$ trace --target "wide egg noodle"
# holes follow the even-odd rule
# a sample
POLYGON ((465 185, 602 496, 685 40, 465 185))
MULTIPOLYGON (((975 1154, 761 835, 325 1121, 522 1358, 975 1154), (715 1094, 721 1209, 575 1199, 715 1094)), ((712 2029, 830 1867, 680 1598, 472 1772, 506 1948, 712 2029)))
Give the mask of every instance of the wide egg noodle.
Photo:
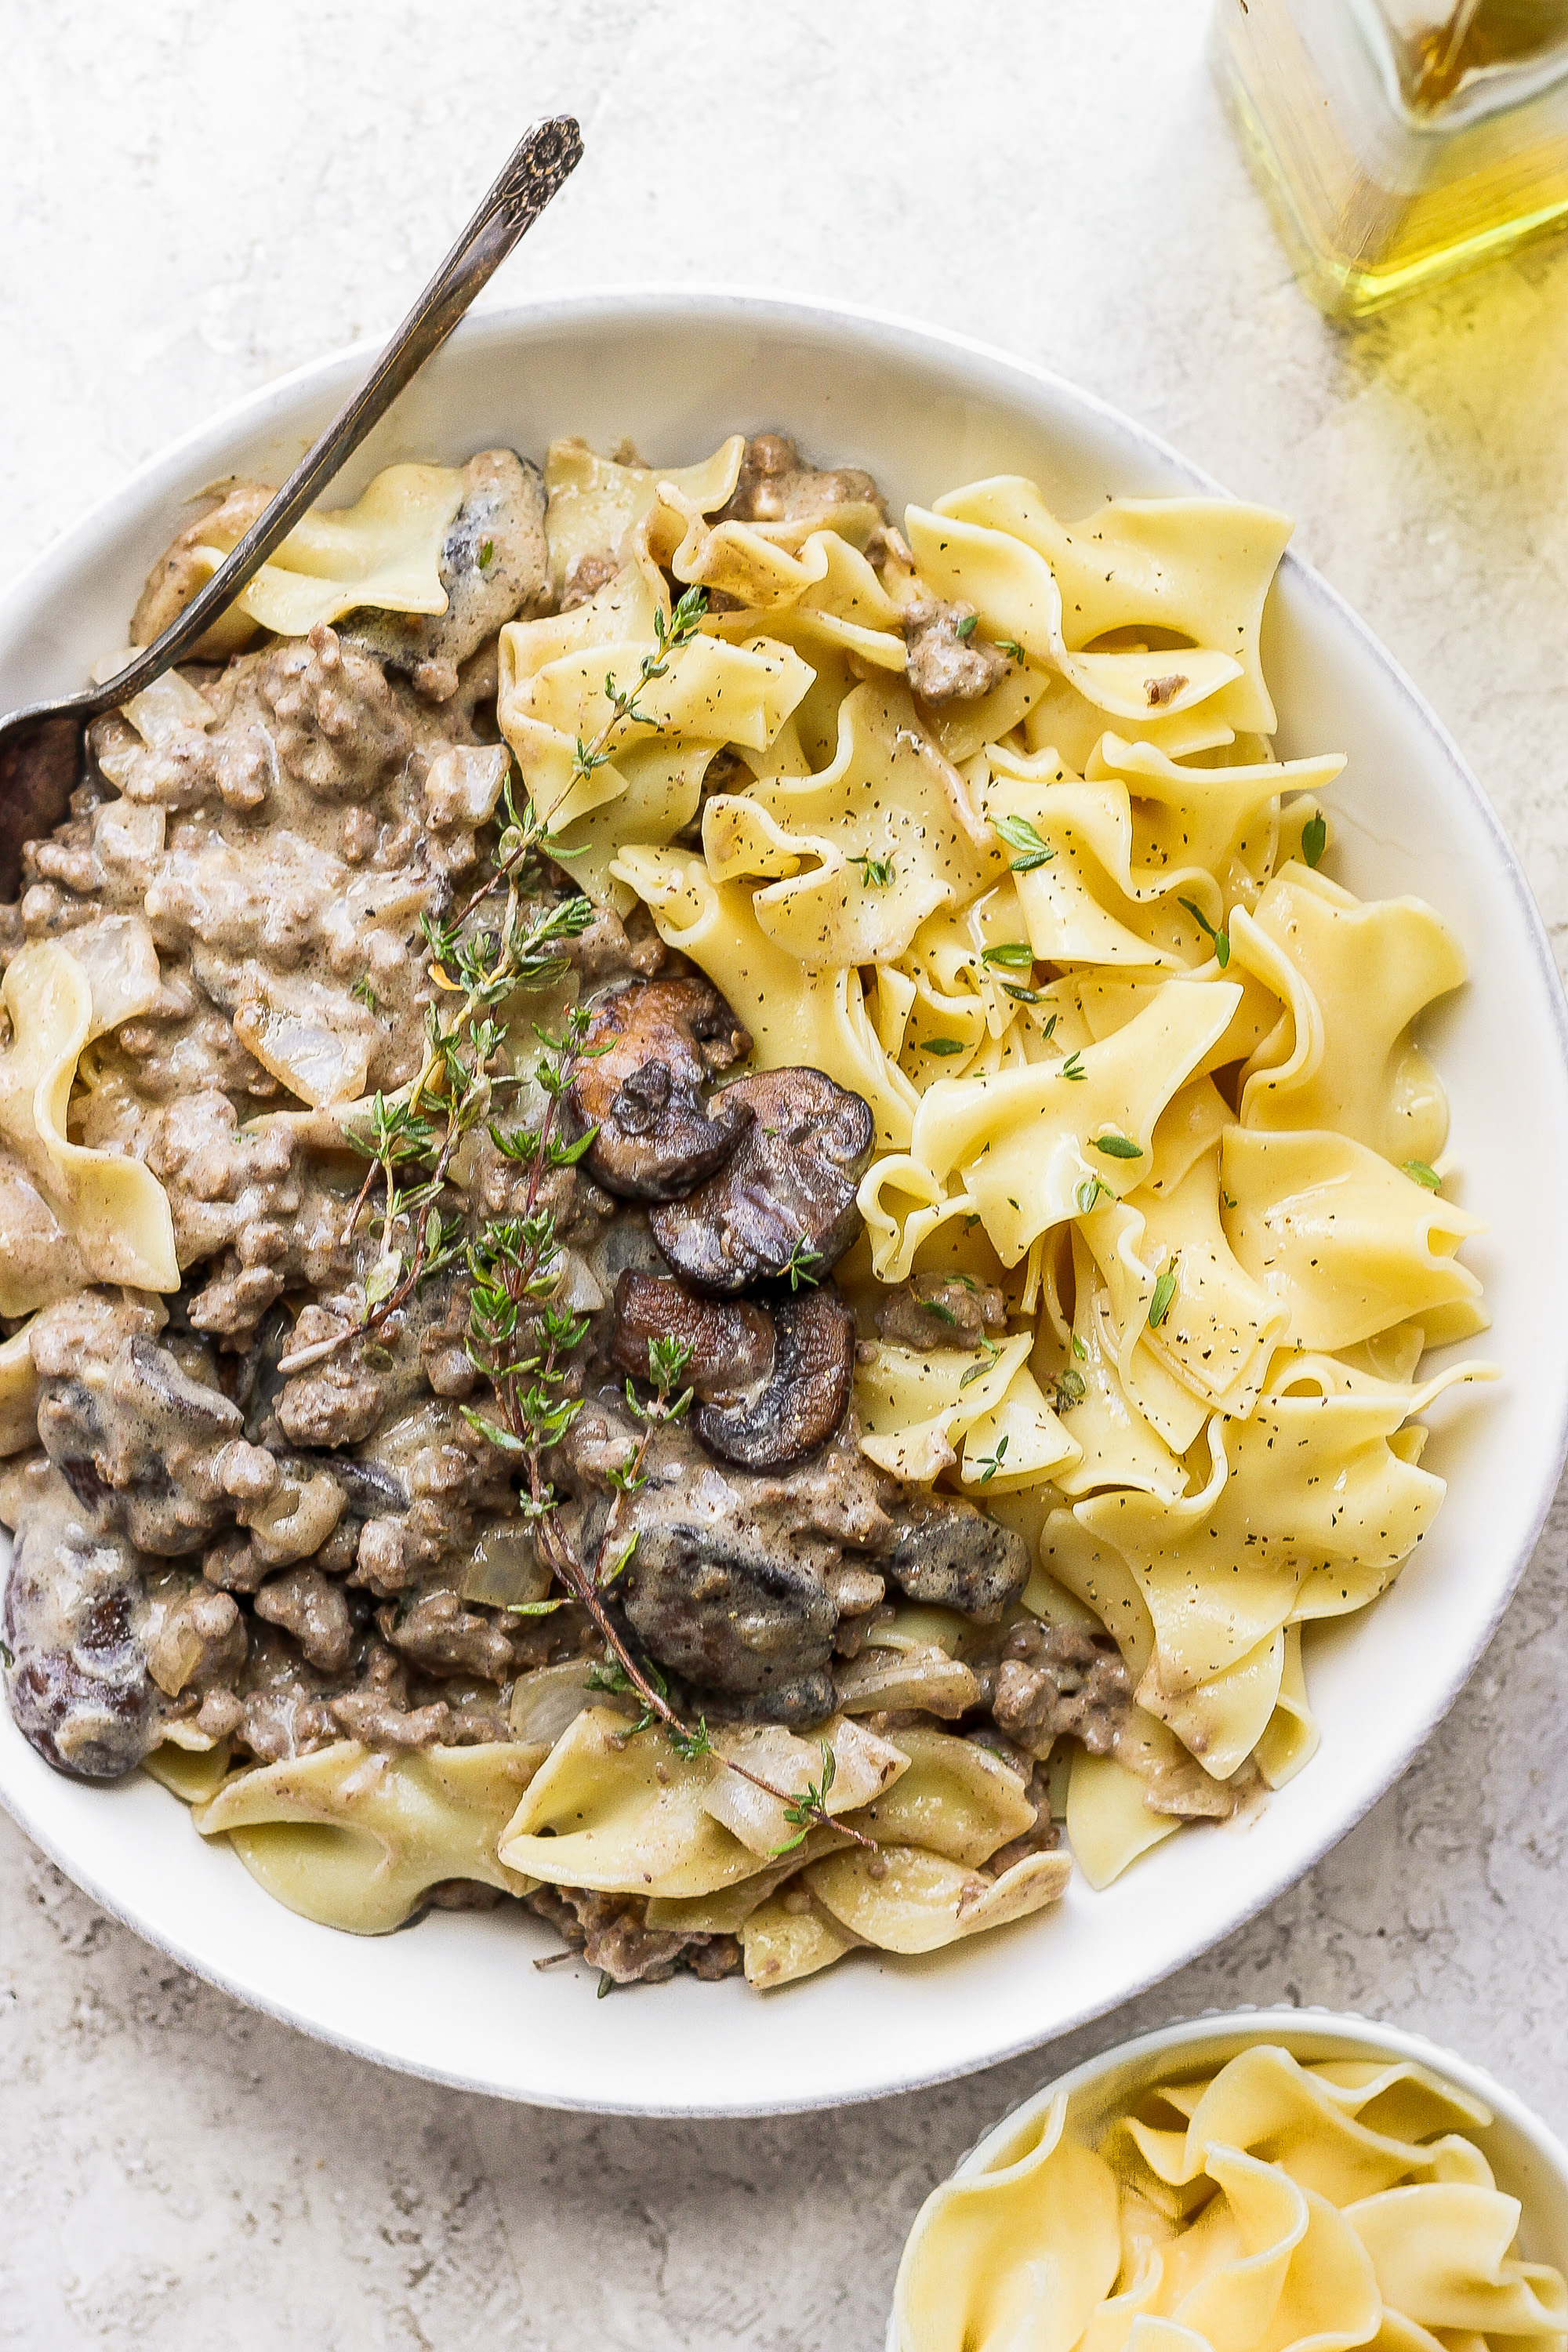
POLYGON ((1249 1067, 1242 1097, 1241 1124, 1250 1128, 1332 1130, 1352 1137, 1398 1163, 1435 1160, 1446 1141, 1448 1114, 1442 1087, 1425 1055, 1407 1037, 1410 1025, 1435 999, 1460 986, 1466 976, 1465 956, 1457 940, 1429 907, 1411 898, 1363 904, 1315 871, 1291 865, 1273 878, 1256 909, 1256 927, 1296 969, 1315 1009, 1321 1034, 1304 1047, 1299 1027, 1295 1052, 1277 1067, 1249 1067))
POLYGON ((1141 1347, 1205 1402, 1241 1418, 1250 1412, 1288 1321, 1288 1309, 1236 1258, 1227 1237, 1221 1211, 1220 1147, 1217 1141, 1197 1157, 1173 1189, 1163 1192, 1147 1186, 1125 1201, 1084 1219, 1085 1232, 1106 1282, 1119 1338, 1122 1378, 1131 1385, 1131 1350, 1141 1347), (1149 1323, 1157 1284, 1167 1276, 1172 1285, 1157 1324, 1149 1323))
POLYGON ((801 555, 807 575, 803 583, 756 605, 709 614, 703 626, 731 640, 763 631, 790 645, 816 667, 826 647, 901 677, 906 670, 907 650, 900 624, 900 608, 889 595, 866 556, 836 531, 816 530, 805 543, 801 555))
POLYGON ((908 1955, 930 1952, 1038 1911, 1059 1897, 1071 1873, 1069 1857, 1055 1853, 1026 1854, 997 1876, 915 1847, 888 1843, 872 1853, 855 1845, 807 1866, 802 1875, 809 1895, 858 1939, 879 1949, 908 1955))
POLYGON ((1035 954, 1043 961, 1178 973, 1207 960, 1207 946, 1196 919, 1180 903, 1183 890, 1205 903, 1205 911, 1217 922, 1223 910, 1212 877, 1195 866, 1135 878, 1131 869, 1134 836, 1131 800, 1125 786, 1114 778, 1091 782, 1056 774, 1057 755, 1050 750, 1039 755, 1039 769, 1053 772, 1049 782, 1024 772, 1025 761, 996 757, 984 804, 993 821, 1013 816, 1026 818, 1051 851, 1050 860, 1017 877, 1018 891, 1035 954))
MULTIPOLYGON (((1079 649, 1118 631, 1158 630, 1223 655, 1237 666, 1235 680, 1213 697, 1210 715, 1235 729, 1273 734, 1276 717, 1262 673, 1258 639, 1268 588, 1292 528, 1289 517, 1235 500, 1111 499, 1079 523, 1065 527, 1051 515, 1037 487, 1021 477, 1001 477, 967 486, 937 500, 937 514, 944 520, 963 520, 1014 539, 1036 552, 1049 571, 1058 595, 1063 643, 1079 649)), ((1186 665, 1178 648, 1160 658, 1163 676, 1178 675, 1186 665)), ((1180 693, 1161 698, 1160 709, 1184 709, 1189 698, 1180 693)))
POLYGON ((1359 1141, 1328 1131, 1281 1131, 1228 1126, 1220 1141, 1220 1183, 1226 1234, 1240 1264, 1279 1303, 1287 1319, 1282 1340, 1292 1348, 1336 1352, 1415 1318, 1445 1318, 1445 1337, 1455 1338, 1486 1328, 1479 1278, 1455 1256, 1460 1243, 1486 1226, 1359 1141))
POLYGON ((669 484, 694 509, 705 514, 723 506, 732 495, 744 453, 743 436, 731 436, 710 457, 689 467, 660 471, 646 466, 599 457, 580 438, 559 439, 549 446, 543 474, 547 498, 545 529, 553 584, 558 596, 584 556, 616 562, 629 535, 654 512, 661 485, 669 484))
MULTIPOLYGON (((764 1870, 776 1853, 784 1809, 770 1799, 761 1811, 720 1780, 727 1768, 715 1757, 682 1757, 661 1737, 647 1733, 628 1740, 624 1716, 598 1706, 578 1714, 552 1749, 500 1839, 500 1860, 511 1870, 563 1885, 675 1899, 715 1894, 764 1870)), ((904 1768, 905 1759, 858 1725, 836 1717, 797 1759, 790 1747, 762 1777, 794 1796, 822 1773, 822 1745, 833 1752, 836 1768, 826 1805, 830 1814, 852 1811, 904 1768)), ((745 1761, 751 1748, 743 1740, 735 1752, 745 1761)))
POLYGON ((1045 558, 1012 534, 911 507, 906 513, 906 532, 921 572, 943 595, 974 604, 989 636, 1016 643, 1035 661, 1056 669, 1112 719, 1133 719, 1153 707, 1183 711, 1218 697, 1233 681, 1245 681, 1242 667, 1231 655, 1216 648, 1184 649, 1176 654, 1146 650, 1069 652, 1065 642, 1063 599, 1045 558))
POLYGON ((1117 1194, 1130 1190, 1147 1163, 1150 1141, 1157 1116, 1233 1015, 1241 992, 1232 983, 1173 982, 1121 1031, 1082 1055, 1083 1080, 1068 1079, 1061 1066, 1038 1065, 990 1078, 938 1082, 921 1097, 913 1125, 911 1153, 940 1182, 960 1167, 973 1204, 1005 1265, 1016 1265, 1036 1235, 1079 1213, 1075 1192, 1088 1176, 1117 1194))
POLYGON ((853 1824, 881 1843, 910 1845, 972 1867, 986 1864, 1000 1848, 1035 1829, 1036 1809, 1020 1777, 997 1757, 974 1742, 939 1730, 900 1726, 896 1740, 909 1765, 886 1791, 852 1817, 853 1824))
POLYGON ((1113 2290, 1121 2257, 1115 2178, 1107 2163, 1066 2134, 1066 2095, 1059 2095, 984 2172, 951 2181, 931 2193, 917 2220, 900 2267, 894 2300, 900 2352, 1072 2352, 1095 2312, 1113 2290))
POLYGON ((897 961, 924 919, 941 906, 967 903, 1004 869, 999 845, 968 805, 960 779, 919 730, 912 703, 904 688, 866 686, 853 691, 839 708, 837 755, 828 769, 802 780, 757 780, 744 795, 714 797, 704 813, 703 846, 711 876, 720 884, 749 877, 762 883, 753 895, 754 919, 769 936, 812 969, 897 961))
MULTIPOLYGON (((1184 765, 1152 744, 1129 742, 1107 733, 1089 759, 1085 774, 1089 782, 1114 777, 1124 785, 1134 803, 1134 857, 1142 875, 1195 867, 1235 894, 1256 879, 1241 855, 1262 817, 1275 815, 1282 792, 1316 793, 1327 788, 1344 768, 1342 756, 1330 755, 1289 761, 1200 767, 1189 761, 1184 765)), ((1275 826, 1265 827, 1272 845, 1275 826)))
POLYGON ((1045 1401, 1026 1365, 1032 1341, 1027 1332, 1013 1335, 989 1354, 939 1348, 921 1352, 885 1341, 872 1342, 855 1368, 855 1392, 865 1454, 890 1475, 912 1483, 927 1483, 955 1461, 960 1444, 971 1462, 969 1438, 978 1430, 987 1433, 994 1462, 995 1435, 1011 1427, 1019 1433, 989 1484, 1035 1483, 1079 1459, 1079 1447, 1045 1401))
POLYGON ((636 555, 595 596, 563 614, 507 625, 500 633, 497 720, 517 760, 525 792, 563 848, 568 868, 577 849, 597 849, 579 877, 587 887, 606 870, 615 848, 642 838, 659 847, 693 817, 703 768, 690 754, 732 743, 761 753, 774 740, 811 683, 811 670, 791 649, 761 637, 738 645, 699 634, 661 663, 658 628, 670 623, 668 590, 647 557, 636 555), (665 796, 648 795, 656 778, 627 772, 629 761, 652 751, 668 781, 665 796), (617 719, 611 691, 625 695, 636 688, 636 714, 617 719), (588 765, 581 747, 596 743, 606 755, 588 765), (686 789, 667 789, 673 764, 686 789), (584 835, 581 826, 597 814, 601 825, 584 835), (637 784, 643 786, 630 806, 620 805, 637 784))
POLYGON ((747 1914, 735 1929, 742 1943, 746 1981, 758 1990, 770 1990, 818 1972, 857 1947, 860 1940, 802 1891, 792 1888, 785 1895, 772 1896, 747 1914))
POLYGON ((249 1873, 278 1900, 309 1918, 362 1934, 387 1933, 410 1916, 432 1885, 463 1877, 514 1894, 526 1893, 532 1881, 507 1867, 497 1855, 498 1842, 544 1750, 510 1741, 387 1755, 345 1740, 302 1757, 239 1772, 192 1816, 205 1837, 226 1835, 249 1873))
MULTIPOLYGON (((301 519, 236 600, 236 607, 263 627, 284 636, 306 636, 311 628, 363 606, 416 614, 441 614, 447 610, 447 594, 439 575, 439 559, 466 489, 463 471, 425 464, 398 464, 378 472, 353 505, 334 510, 312 510, 301 519)), ((210 575, 243 535, 237 522, 192 551, 197 563, 205 562, 210 575)))
POLYGON ((1146 2081, 1077 2129, 1067 2093, 1018 2122, 977 2172, 963 2173, 927 2200, 904 2252, 894 2298, 900 2352, 1341 2352, 1373 2345, 1381 2352, 1484 2352, 1500 2340, 1519 2352, 1559 2352, 1568 2336, 1568 2284, 1553 2266, 1521 2261, 1513 2251, 1522 2213, 1519 2200, 1500 2192, 1471 2134, 1490 2125, 1489 2112, 1417 2064, 1374 2059, 1302 2064, 1279 2045, 1251 2043, 1207 2077, 1146 2081))
POLYGON ((1418 1391, 1401 1391, 1315 1359, 1299 1360, 1283 1390, 1264 1391, 1248 1421, 1208 1423, 1211 1475, 1202 1491, 1170 1503, 1129 1490, 1092 1496, 1074 1506, 1081 1525, 1120 1551, 1138 1581, 1154 1622, 1156 1682, 1170 1696, 1190 1691, 1237 1664, 1295 1616, 1334 1614, 1363 1606, 1385 1587, 1429 1527, 1445 1485, 1407 1459, 1395 1444, 1409 1419, 1452 1381, 1480 1377, 1485 1368, 1460 1366, 1418 1391))
POLYGON ((10 1171, 0 1162, 0 1199, 8 1228, 19 1215, 22 1229, 8 1231, 0 1257, 0 1313, 19 1316, 79 1287, 84 1278, 153 1291, 177 1291, 180 1282, 169 1202, 162 1185, 139 1160, 71 1142, 66 1128, 79 1057, 90 1040, 152 1003, 158 991, 157 961, 146 925, 132 918, 134 927, 120 933, 126 955, 103 957, 97 1003, 90 968, 56 941, 32 941, 11 960, 0 992, 11 1035, 0 1056, 0 1138, 10 1171))

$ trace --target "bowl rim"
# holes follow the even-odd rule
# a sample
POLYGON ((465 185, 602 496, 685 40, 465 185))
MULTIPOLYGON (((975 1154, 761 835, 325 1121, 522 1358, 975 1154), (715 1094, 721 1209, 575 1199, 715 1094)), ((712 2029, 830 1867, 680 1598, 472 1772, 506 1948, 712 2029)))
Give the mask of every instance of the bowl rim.
MULTIPOLYGON (((754 293, 728 285, 602 286, 494 304, 465 319, 444 349, 483 355, 575 330, 668 331, 684 325, 806 334, 913 366, 949 367, 975 398, 1058 404, 1106 433, 1131 464, 1142 459, 1198 494, 1230 500, 1225 487, 1134 417, 1060 373, 980 340, 868 306, 754 293)), ((533 2090, 389 2050, 375 2039, 301 2013, 286 1986, 267 1992, 194 1950, 177 1932, 152 1927, 71 1853, 0 1776, 0 1800, 31 1840, 100 1906, 154 1948, 247 2005, 353 2054, 459 2089, 590 2111, 693 2117, 794 2112, 869 2100, 940 2083, 1039 2048, 1118 2006, 1213 1946, 1213 1937, 1160 1965, 1150 1977, 1037 2029, 1016 2032, 978 2056, 928 2050, 893 2079, 840 2093, 679 2101, 533 2090)), ((84 543, 144 518, 153 490, 178 511, 167 482, 205 447, 268 428, 313 389, 370 364, 380 341, 364 338, 309 360, 208 415, 152 455, 45 546, 0 595, 0 645, 15 637, 35 599, 58 593, 84 543)), ((1370 626, 1308 562, 1288 546, 1279 574, 1352 636, 1401 704, 1401 726, 1425 736, 1488 835, 1542 984, 1559 1061, 1568 1068, 1568 1007, 1543 921, 1503 826, 1446 726, 1370 626)), ((1550 1452, 1542 1444, 1541 1474, 1525 1538, 1492 1588, 1491 1606, 1468 1655, 1455 1658, 1428 1693, 1425 1727, 1393 1767, 1372 1777, 1330 1821, 1254 1879, 1221 1933, 1233 1935, 1311 1868, 1360 1822, 1414 1760, 1479 1663, 1539 1540, 1568 1451, 1568 1384, 1564 1384, 1550 1452)))
MULTIPOLYGON (((986 2170, 994 2151, 1007 2143, 1023 2125, 1064 2093, 1069 2101, 1128 2063, 1146 2063, 1195 2047, 1236 2039, 1245 2046, 1273 2040, 1286 2046, 1317 2037, 1354 2043, 1371 2054, 1416 2062, 1480 2101, 1500 2123, 1525 2143, 1568 2197, 1568 2147, 1524 2100, 1487 2069, 1418 2031, 1321 2004, 1240 2005, 1179 2016, 1105 2049, 1047 2081, 987 2127, 922 2203, 900 2252, 900 2266, 931 2198, 954 2182, 973 2179, 986 2170)), ((900 2352, 896 2305, 889 2307, 885 2352, 900 2352)))

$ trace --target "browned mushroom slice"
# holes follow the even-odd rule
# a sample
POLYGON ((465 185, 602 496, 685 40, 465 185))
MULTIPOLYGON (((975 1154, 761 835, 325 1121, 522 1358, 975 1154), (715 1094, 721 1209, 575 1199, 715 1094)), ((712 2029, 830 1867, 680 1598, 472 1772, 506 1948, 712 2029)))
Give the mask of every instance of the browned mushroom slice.
POLYGON ((1027 1581, 1030 1557, 1024 1538, 967 1502, 933 1496, 917 1502, 912 1498, 899 1510, 893 1549, 877 1566, 913 1601, 950 1607, 983 1622, 995 1622, 1027 1581))
POLYGON ((650 1345, 660 1339, 676 1340, 689 1351, 680 1378, 702 1403, 733 1407, 761 1394, 774 1368, 775 1343, 773 1321, 764 1309, 742 1302, 697 1297, 671 1277, 628 1269, 621 1274, 616 1288, 616 1326, 612 1360, 622 1370, 646 1381, 651 1378, 650 1345))
POLYGON ((563 1100, 577 1134, 589 1126, 598 1130, 585 1156, 585 1167, 607 1189, 625 1197, 663 1202, 689 1191, 721 1168, 732 1153, 752 1115, 748 1105, 725 1094, 708 1110, 700 1091, 710 1074, 731 1066, 750 1049, 750 1038, 715 988, 699 977, 637 982, 601 1000, 592 1013, 577 1073, 563 1100))
POLYGON ((789 1275, 820 1282, 860 1230, 856 1187, 870 1158, 876 1129, 867 1102, 813 1068, 790 1067, 749 1075, 725 1088, 711 1106, 716 1116, 726 1105, 746 1114, 749 1123, 738 1148, 721 1173, 651 1216, 653 1237, 676 1272, 700 1288, 721 1294, 737 1293, 752 1283, 789 1275))
POLYGON ((753 1399, 728 1408, 712 1403, 700 1405, 693 1421, 699 1438, 713 1454, 743 1468, 775 1471, 797 1461, 826 1442, 839 1427, 849 1404, 856 1341, 855 1321, 849 1308, 835 1290, 811 1292, 773 1305, 774 1354, 772 1376, 753 1399))

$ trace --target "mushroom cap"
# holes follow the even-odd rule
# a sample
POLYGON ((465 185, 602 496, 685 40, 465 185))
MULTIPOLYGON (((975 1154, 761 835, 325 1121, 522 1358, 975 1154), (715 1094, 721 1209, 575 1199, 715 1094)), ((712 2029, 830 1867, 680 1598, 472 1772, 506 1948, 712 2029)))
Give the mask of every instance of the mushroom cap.
POLYGON ((773 1472, 799 1461, 829 1440, 843 1422, 851 1394, 856 1334, 852 1313, 835 1289, 777 1299, 769 1306, 697 1296, 672 1278, 627 1270, 617 1283, 612 1361, 645 1382, 650 1379, 650 1345, 659 1339, 678 1340, 689 1351, 680 1377, 700 1401, 691 1426, 709 1452, 740 1468, 773 1472))
POLYGON ((856 1188, 874 1149, 875 1121, 867 1102, 815 1068, 788 1067, 744 1076, 723 1089, 710 1108, 744 1114, 746 1124, 736 1148, 718 1174, 652 1214, 654 1238, 675 1272, 700 1289, 729 1296, 758 1281, 777 1279, 795 1269, 822 1281, 860 1230, 856 1188))
POLYGON ((1023 1537, 967 1501, 933 1495, 911 1499, 898 1515, 892 1549, 876 1565, 910 1601, 952 1608, 981 1622, 994 1622, 1022 1591, 1029 1574, 1029 1549, 1023 1537))
POLYGON ((649 1346, 658 1339, 675 1339, 689 1351, 678 1385, 689 1386, 703 1404, 737 1405, 760 1396, 775 1366, 774 1322, 764 1308, 742 1302, 698 1297, 670 1276, 627 1269, 619 1276, 615 1295, 616 1325, 611 1354, 617 1368, 646 1382, 651 1379, 649 1346))
POLYGON ((595 1129, 583 1164, 606 1189, 623 1197, 660 1202, 674 1200, 714 1174, 732 1154, 752 1116, 748 1106, 721 1094, 710 1112, 700 1092, 711 1072, 727 1067, 750 1049, 750 1036, 711 984, 698 976, 633 982, 602 998, 592 1013, 574 1078, 563 1100, 567 1120, 576 1133, 595 1129))
POLYGON ((778 1301, 772 1309, 775 1349, 771 1377, 754 1397, 731 1407, 704 1402, 696 1412, 694 1425, 700 1442, 721 1459, 752 1470, 778 1470, 799 1460, 826 1442, 842 1423, 850 1402, 857 1330, 851 1310, 836 1290, 828 1289, 778 1301))
POLYGON ((744 1520, 716 1519, 698 1509, 684 1517, 677 1507, 669 1516, 641 1526, 637 1549, 618 1587, 626 1618, 637 1637, 661 1666, 699 1688, 739 1699, 760 1698, 769 1720, 808 1720, 832 1711, 832 1686, 828 1673, 837 1612, 816 1567, 744 1520))

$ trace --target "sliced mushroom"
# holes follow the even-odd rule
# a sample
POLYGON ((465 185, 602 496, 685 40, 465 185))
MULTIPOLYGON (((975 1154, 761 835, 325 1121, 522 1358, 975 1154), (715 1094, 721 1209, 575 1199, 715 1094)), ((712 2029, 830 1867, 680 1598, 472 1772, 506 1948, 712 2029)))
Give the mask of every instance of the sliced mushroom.
POLYGON ((952 1608, 981 1622, 994 1622, 1023 1589, 1029 1572, 1028 1549, 1023 1538, 971 1504, 934 1496, 901 1507, 892 1549, 877 1566, 912 1601, 952 1608))
POLYGON ((697 1434, 711 1453, 745 1469, 775 1471, 797 1461, 828 1441, 842 1423, 850 1401, 856 1338, 854 1317, 839 1295, 830 1288, 779 1302, 772 1309, 775 1354, 771 1376, 755 1398, 728 1408, 713 1402, 700 1405, 693 1420, 697 1434))
POLYGON ((772 1542, 745 1520, 715 1523, 699 1509, 686 1517, 671 1507, 668 1515, 640 1525, 639 1542, 621 1586, 626 1617, 637 1635, 663 1667, 706 1692, 724 1695, 728 1713, 757 1701, 767 1719, 782 1722, 816 1721, 833 1710, 833 1683, 826 1669, 832 1654, 836 1613, 826 1587, 808 1561, 772 1542))
POLYGON ((761 1396, 775 1367, 775 1337, 773 1318, 759 1306, 697 1297, 671 1277, 627 1270, 621 1274, 616 1288, 616 1325, 612 1360, 622 1370, 645 1381, 651 1378, 650 1346, 658 1339, 673 1339, 689 1350, 680 1378, 702 1403, 734 1408, 761 1396))
POLYGON ((601 1000, 591 1017, 577 1073, 563 1102, 579 1135, 588 1126, 597 1129, 584 1163, 605 1188, 624 1197, 668 1202, 714 1174, 732 1154, 752 1113, 731 1088, 708 1109, 700 1091, 710 1072, 729 1067, 750 1049, 750 1038, 715 988, 699 977, 637 982, 601 1000))
POLYGON ((871 1155, 876 1127, 868 1103, 814 1068, 788 1067, 742 1076, 714 1097, 710 1110, 746 1116, 745 1131, 724 1169, 687 1196, 652 1213, 653 1237, 676 1272, 700 1288, 728 1296, 754 1282, 789 1275, 821 1281, 861 1228, 856 1188, 871 1155))
POLYGON ((626 1272, 617 1285, 613 1361, 643 1381, 651 1378, 651 1345, 660 1339, 678 1340, 689 1350, 681 1376, 700 1400, 692 1426, 709 1451, 724 1460, 752 1470, 778 1470, 801 1459, 831 1438, 844 1419, 850 1397, 856 1334, 852 1314, 836 1291, 816 1292, 776 1302, 770 1310, 743 1302, 697 1297, 671 1278, 626 1272))

